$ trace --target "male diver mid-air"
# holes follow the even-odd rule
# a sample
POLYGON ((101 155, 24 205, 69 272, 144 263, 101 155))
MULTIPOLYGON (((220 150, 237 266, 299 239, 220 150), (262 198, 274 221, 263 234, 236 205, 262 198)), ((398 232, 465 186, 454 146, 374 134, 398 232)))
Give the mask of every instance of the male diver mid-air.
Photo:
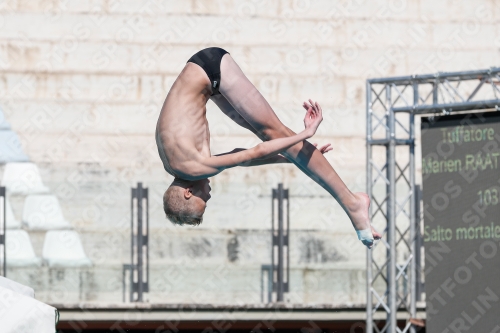
POLYGON ((306 140, 314 135, 323 118, 320 105, 310 100, 302 105, 306 110, 304 121, 305 129, 296 134, 280 121, 267 101, 245 75, 228 52, 220 48, 212 47, 200 51, 190 58, 170 89, 162 108, 156 128, 156 140, 160 157, 167 172, 176 177, 163 196, 164 209, 168 219, 177 224, 197 225, 201 223, 207 202, 210 198, 209 178, 226 169, 238 166, 251 166, 276 163, 294 163, 297 167, 331 194, 338 202, 350 218, 360 240, 369 248, 373 247, 374 240, 382 236, 370 225, 369 210, 370 200, 366 193, 352 193, 322 154, 332 149, 328 144, 318 149, 306 140), (224 154, 212 155, 210 151, 210 135, 206 113, 206 104, 210 98, 224 113, 239 125, 255 133, 263 142, 249 149, 238 148, 224 154))

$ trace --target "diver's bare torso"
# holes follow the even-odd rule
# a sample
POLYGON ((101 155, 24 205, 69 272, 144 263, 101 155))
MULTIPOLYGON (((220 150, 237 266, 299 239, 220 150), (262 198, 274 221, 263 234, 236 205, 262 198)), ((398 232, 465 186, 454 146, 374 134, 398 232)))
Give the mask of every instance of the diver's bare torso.
POLYGON ((164 153, 162 160, 166 171, 176 177, 185 178, 189 176, 189 171, 201 158, 211 157, 210 146, 210 136, 208 122, 206 118, 206 105, 211 93, 210 81, 202 68, 193 63, 187 63, 170 90, 163 105, 157 125, 156 133, 160 154, 164 153))

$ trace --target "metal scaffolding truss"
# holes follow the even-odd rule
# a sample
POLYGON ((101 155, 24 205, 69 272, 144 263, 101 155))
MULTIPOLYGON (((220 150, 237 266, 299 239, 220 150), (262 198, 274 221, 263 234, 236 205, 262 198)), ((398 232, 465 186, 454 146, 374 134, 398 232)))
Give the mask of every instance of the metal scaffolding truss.
POLYGON ((421 263, 416 260, 419 256, 417 252, 416 237, 419 231, 416 226, 420 219, 417 215, 415 154, 415 114, 447 114, 463 111, 487 109, 500 110, 500 67, 486 70, 374 79, 369 79, 366 84, 367 134, 367 190, 371 199, 370 216, 374 226, 384 236, 367 255, 367 311, 366 332, 396 333, 401 332, 416 332, 416 328, 410 323, 409 318, 416 318, 417 276, 421 271, 421 263), (397 321, 406 321, 403 328, 397 327, 397 321))

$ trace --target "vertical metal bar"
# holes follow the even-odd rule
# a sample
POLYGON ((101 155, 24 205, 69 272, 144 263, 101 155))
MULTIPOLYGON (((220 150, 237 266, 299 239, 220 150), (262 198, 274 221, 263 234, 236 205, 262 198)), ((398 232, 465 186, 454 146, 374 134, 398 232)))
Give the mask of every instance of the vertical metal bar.
POLYGON ((289 281, 290 276, 289 271, 290 273, 290 265, 289 256, 290 252, 289 247, 290 241, 289 243, 290 237, 290 227, 289 229, 290 223, 289 210, 290 202, 289 195, 289 191, 288 189, 284 191, 284 192, 287 204, 286 205, 286 240, 285 238, 286 244, 286 269, 285 273, 286 279, 286 283, 284 291, 289 293, 290 279, 289 281))
MULTIPOLYGON (((416 206, 415 175, 415 116, 413 112, 410 112, 409 117, 409 137, 410 141, 409 150, 409 175, 411 196, 410 201, 410 254, 412 257, 410 264, 410 274, 409 278, 410 282, 410 316, 415 319, 416 315, 416 258, 415 254, 416 250, 415 234, 416 206)), ((414 101, 413 99, 414 106, 418 105, 419 97, 418 83, 413 82, 414 101)), ((416 333, 414 325, 410 326, 410 333, 416 333)))
POLYGON ((387 151, 387 176, 389 182, 388 189, 389 197, 387 203, 388 229, 388 240, 389 248, 387 252, 388 264, 387 268, 388 284, 388 303, 389 311, 387 315, 387 321, 389 324, 389 328, 388 332, 392 333, 396 332, 396 261, 396 218, 395 214, 396 208, 395 164, 395 150, 396 146, 395 137, 395 114, 392 108, 391 89, 389 83, 386 87, 386 99, 388 103, 388 108, 389 112, 387 120, 388 120, 388 137, 389 143, 387 151))
POLYGON ((271 296, 269 302, 273 302, 273 293, 277 291, 277 264, 275 259, 276 255, 277 235, 276 225, 275 206, 275 200, 277 197, 277 191, 274 189, 272 189, 272 214, 271 245, 271 269, 270 267, 271 273, 271 291, 272 289, 271 296))
POLYGON ((142 231, 143 215, 143 192, 142 183, 139 182, 137 186, 137 230, 136 237, 137 251, 137 265, 138 281, 137 279, 138 287, 138 295, 137 300, 142 303, 143 300, 143 268, 142 245, 143 241, 142 237, 143 233, 142 231))
POLYGON ((278 239, 279 243, 278 250, 278 290, 277 301, 279 302, 283 301, 284 288, 283 283, 283 250, 284 246, 283 223, 283 185, 281 182, 278 186, 278 228, 278 239))
MULTIPOLYGON (((372 199, 372 167, 371 163, 372 159, 372 149, 371 142, 372 138, 371 95, 371 85, 367 80, 366 85, 366 111, 367 115, 366 128, 366 161, 367 165, 366 174, 366 179, 367 193, 370 199, 372 199)), ((372 316, 373 310, 371 287, 372 287, 372 259, 372 251, 367 249, 367 266, 366 285, 367 301, 366 310, 367 314, 366 325, 366 332, 373 333, 373 320, 372 316)), ((369 212, 369 217, 372 218, 372 209, 370 205, 369 212)))
POLYGON ((132 188, 131 191, 131 254, 130 277, 130 302, 134 302, 134 290, 135 292, 134 283, 134 274, 136 269, 134 265, 135 265, 134 255, 135 247, 135 239, 134 235, 135 225, 134 221, 135 219, 134 198, 136 198, 136 192, 137 192, 135 188, 132 188))
POLYGON ((140 302, 144 301, 144 293, 149 291, 149 253, 148 249, 149 229, 149 214, 148 189, 143 187, 142 183, 138 182, 137 188, 132 188, 131 211, 131 256, 130 275, 131 291, 130 302, 140 302))
POLYGON ((421 189, 419 185, 415 185, 415 214, 416 218, 415 229, 415 254, 416 275, 416 279, 415 283, 416 287, 416 297, 415 302, 420 301, 422 292, 423 292, 421 275, 422 261, 421 251, 422 247, 422 240, 420 228, 421 226, 421 213, 420 209, 421 195, 421 189))
POLYGON ((145 212, 146 224, 146 233, 143 237, 143 246, 145 247, 146 255, 146 262, 145 266, 146 272, 146 280, 144 284, 144 292, 149 292, 149 195, 147 187, 144 194, 146 208, 145 212))
POLYGON ((4 187, 0 187, 0 191, 2 210, 2 221, 0 227, 0 243, 2 250, 3 267, 2 272, 2 276, 7 277, 7 267, 6 244, 6 188, 4 187))
MULTIPOLYGON (((438 78, 437 77, 434 81, 433 86, 433 105, 434 105, 438 104, 439 94, 439 82, 440 82, 438 78)), ((417 103, 418 105, 418 102, 417 103)))

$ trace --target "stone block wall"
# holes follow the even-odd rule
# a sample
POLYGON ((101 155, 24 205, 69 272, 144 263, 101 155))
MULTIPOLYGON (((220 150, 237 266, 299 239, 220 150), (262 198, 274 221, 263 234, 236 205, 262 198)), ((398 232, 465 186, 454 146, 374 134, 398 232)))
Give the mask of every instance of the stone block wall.
MULTIPOLYGON (((86 301, 121 302, 121 265, 129 262, 130 187, 141 181, 150 189, 151 271, 151 302, 176 302, 231 303, 260 301, 260 266, 270 263, 270 189, 282 181, 291 192, 291 302, 344 304, 365 302, 365 252, 342 209, 326 192, 291 165, 230 169, 212 179, 213 194, 203 224, 196 228, 174 227, 163 217, 161 197, 172 178, 164 172, 155 147, 154 132, 159 110, 169 89, 188 58, 200 48, 216 45, 227 49, 268 101, 285 124, 296 131, 303 127, 301 102, 309 98, 321 102, 325 119, 313 141, 322 144, 331 142, 334 149, 326 157, 353 191, 365 191, 365 82, 367 78, 486 68, 498 65, 500 37, 499 22, 500 6, 496 1, 388 0, 311 1, 307 0, 134 1, 130 0, 40 1, 7 0, 0 3, 0 105, 13 130, 20 136, 25 153, 39 166, 43 180, 59 198, 66 219, 80 232, 86 252, 95 264, 89 269, 11 268, 8 273, 34 287, 38 295, 50 303, 61 288, 60 298, 70 302, 86 301)), ((253 135, 231 122, 210 101, 207 107, 214 154, 259 143, 253 135)), ((30 232, 37 254, 41 254, 43 235, 30 232)), ((22 199, 12 198, 14 211, 19 220, 22 214, 22 199)))

